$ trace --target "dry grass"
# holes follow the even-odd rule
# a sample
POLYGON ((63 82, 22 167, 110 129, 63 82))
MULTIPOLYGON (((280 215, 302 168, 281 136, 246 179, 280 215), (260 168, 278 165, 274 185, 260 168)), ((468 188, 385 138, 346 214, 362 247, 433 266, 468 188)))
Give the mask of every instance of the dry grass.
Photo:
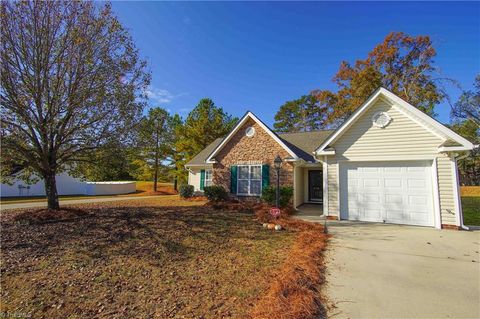
MULTIPOLYGON (((324 281, 323 270, 323 255, 327 242, 328 237, 324 232, 323 226, 319 224, 314 224, 292 219, 284 216, 276 222, 287 229, 294 230, 298 233, 285 261, 272 278, 269 290, 256 305, 252 312, 252 318, 271 319, 299 319, 320 318, 325 316, 320 288, 324 281)), ((271 221, 271 217, 266 214, 267 207, 258 207, 257 211, 259 220, 263 222, 271 221)))
POLYGON ((52 214, 45 210, 34 215, 19 211, 2 212, 1 261, 1 313, 5 315, 24 314, 33 318, 220 318, 225 317, 246 318, 276 275, 278 266, 283 264, 295 237, 293 231, 273 232, 265 229, 248 214, 202 207, 203 202, 180 200, 176 195, 161 198, 83 205, 67 209, 57 218, 49 216, 47 221, 44 214, 52 214), (86 213, 75 214, 78 209, 86 213))
POLYGON ((177 194, 177 193, 174 189, 172 183, 166 183, 158 182, 157 185, 157 189, 156 193, 153 189, 153 184, 155 184, 151 181, 137 181, 136 184, 136 192, 128 195, 126 196, 134 196, 143 195, 147 196, 154 195, 170 195, 177 194))
POLYGON ((461 196, 464 197, 469 197, 473 196, 476 197, 480 197, 480 186, 461 186, 461 196))

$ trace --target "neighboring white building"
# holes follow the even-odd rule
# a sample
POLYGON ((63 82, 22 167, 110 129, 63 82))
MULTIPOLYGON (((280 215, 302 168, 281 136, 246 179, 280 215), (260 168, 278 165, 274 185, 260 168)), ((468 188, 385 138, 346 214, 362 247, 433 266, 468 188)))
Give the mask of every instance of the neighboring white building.
MULTIPOLYGON (((56 178, 57 190, 59 195, 109 195, 135 193, 136 189, 136 182, 87 182, 71 176, 65 172, 62 173, 57 175, 56 178)), ((15 197, 38 196, 45 196, 46 194, 43 180, 41 180, 36 183, 29 185, 23 181, 17 180, 11 185, 5 184, 1 184, 0 197, 15 197)))

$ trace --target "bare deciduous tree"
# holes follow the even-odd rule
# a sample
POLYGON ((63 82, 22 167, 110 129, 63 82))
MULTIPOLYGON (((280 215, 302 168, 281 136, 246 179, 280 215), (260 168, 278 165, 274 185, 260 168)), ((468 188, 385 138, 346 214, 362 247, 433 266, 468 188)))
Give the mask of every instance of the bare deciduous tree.
POLYGON ((144 105, 141 98, 150 78, 145 62, 140 59, 132 39, 113 14, 109 4, 99 6, 91 2, 70 1, 60 2, 17 2, 3 1, 1 5, 1 86, 0 90, 2 154, 2 180, 20 170, 23 178, 35 175, 44 179, 49 209, 59 209, 58 197, 55 179, 56 174, 65 169, 71 169, 80 161, 88 159, 88 153, 100 146, 114 134, 122 135, 140 116, 144 105))

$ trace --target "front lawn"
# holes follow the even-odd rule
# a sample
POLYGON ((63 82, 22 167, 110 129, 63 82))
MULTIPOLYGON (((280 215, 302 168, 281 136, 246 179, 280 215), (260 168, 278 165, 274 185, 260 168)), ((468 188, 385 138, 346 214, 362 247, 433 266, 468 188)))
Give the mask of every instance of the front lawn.
POLYGON ((294 232, 288 231, 276 232, 264 229, 250 214, 213 210, 199 202, 157 198, 136 203, 134 201, 78 206, 89 214, 54 222, 27 221, 18 217, 20 212, 2 212, 1 261, 1 314, 22 314, 36 318, 214 318, 229 317, 244 318, 251 311, 262 292, 267 290, 278 266, 285 260, 288 249, 294 241, 294 232))
POLYGON ((468 197, 462 197, 461 199, 463 212, 464 222, 465 225, 480 226, 480 196, 472 196, 468 197))
POLYGON ((464 224, 468 226, 468 225, 475 226, 480 226, 480 186, 461 186, 461 200, 464 220, 464 224))

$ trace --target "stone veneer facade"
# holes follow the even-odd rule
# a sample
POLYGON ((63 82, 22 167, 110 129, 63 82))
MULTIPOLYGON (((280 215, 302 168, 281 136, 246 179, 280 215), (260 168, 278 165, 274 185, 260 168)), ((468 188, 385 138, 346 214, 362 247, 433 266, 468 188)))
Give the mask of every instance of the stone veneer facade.
MULTIPOLYGON (((222 186, 230 193, 230 167, 234 165, 249 164, 269 164, 270 168, 270 185, 275 185, 276 181, 276 173, 273 162, 278 154, 282 159, 291 158, 290 154, 276 141, 258 124, 253 120, 249 118, 242 126, 219 152, 215 157, 216 162, 213 166, 213 184, 222 186), (251 137, 245 136, 245 131, 250 126, 255 129, 255 134, 251 137)), ((280 184, 284 186, 293 186, 293 164, 284 161, 280 171, 280 184)))

